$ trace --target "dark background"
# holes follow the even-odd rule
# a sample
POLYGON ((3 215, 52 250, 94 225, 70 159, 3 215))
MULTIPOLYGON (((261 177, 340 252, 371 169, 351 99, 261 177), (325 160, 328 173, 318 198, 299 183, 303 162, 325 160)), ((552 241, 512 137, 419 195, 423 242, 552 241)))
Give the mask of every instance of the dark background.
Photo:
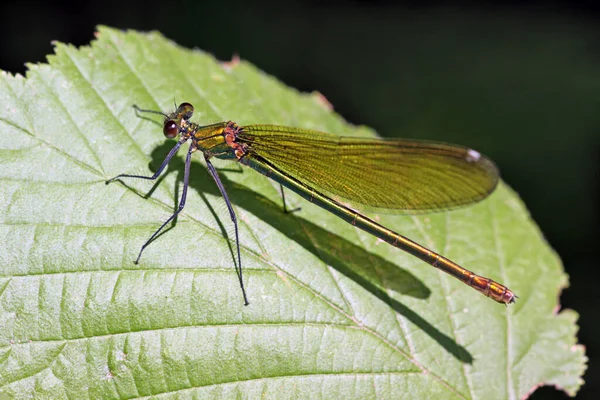
MULTIPOLYGON (((595 2, 491 1, 478 2, 442 1, 256 1, 175 2, 151 0, 140 4, 112 1, 97 2, 24 1, 0 5, 0 69, 24 74, 24 62, 45 62, 45 55, 52 52, 51 39, 82 46, 92 40, 96 24, 143 30, 156 29, 183 46, 201 48, 226 61, 235 53, 291 86, 307 92, 318 90, 333 104, 335 110, 351 122, 371 126, 384 136, 419 137, 461 143, 485 152, 499 164, 504 180, 521 195, 545 236, 563 260, 572 285, 561 294, 561 305, 580 312, 579 340, 586 346, 590 363, 579 398, 593 398, 600 393, 600 366, 593 362, 600 351, 600 318, 595 314, 600 305, 599 272, 596 253, 600 242, 600 7, 595 2)), ((567 398, 552 388, 540 388, 532 398, 567 398)))

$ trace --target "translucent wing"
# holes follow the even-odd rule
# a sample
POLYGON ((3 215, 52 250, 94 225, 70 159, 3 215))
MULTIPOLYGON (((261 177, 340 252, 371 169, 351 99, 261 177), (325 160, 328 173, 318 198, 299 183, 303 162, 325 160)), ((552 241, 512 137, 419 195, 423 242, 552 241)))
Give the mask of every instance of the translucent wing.
POLYGON ((419 212, 453 208, 478 201, 489 195, 497 185, 499 174, 493 162, 476 151, 460 146, 424 141, 401 139, 393 140, 341 137, 329 134, 295 128, 270 125, 252 125, 243 127, 237 139, 249 145, 249 153, 267 161, 275 168, 341 203, 359 210, 369 209, 384 212, 419 212))

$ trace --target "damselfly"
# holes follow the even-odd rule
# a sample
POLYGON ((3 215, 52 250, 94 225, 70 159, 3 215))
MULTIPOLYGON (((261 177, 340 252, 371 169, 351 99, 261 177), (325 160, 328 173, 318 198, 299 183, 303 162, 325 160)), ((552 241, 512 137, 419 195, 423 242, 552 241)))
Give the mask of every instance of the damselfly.
POLYGON ((198 150, 203 153, 208 169, 226 202, 234 226, 239 271, 238 275, 245 304, 248 304, 242 273, 237 217, 216 170, 210 160, 214 158, 235 160, 263 174, 351 224, 451 275, 497 302, 508 304, 515 301, 516 296, 510 289, 490 279, 477 275, 446 258, 366 217, 358 209, 389 212, 416 212, 445 210, 473 203, 486 198, 495 188, 499 179, 498 170, 492 161, 474 150, 456 145, 405 139, 386 140, 373 138, 350 138, 298 128, 273 125, 254 125, 240 126, 231 121, 202 126, 190 121, 194 110, 190 103, 182 103, 173 113, 166 113, 134 107, 139 112, 159 114, 164 116, 163 134, 170 139, 178 137, 178 141, 152 176, 122 174, 110 179, 106 183, 122 178, 135 178, 155 180, 184 143, 190 142, 185 163, 184 184, 178 208, 143 245, 136 260, 137 264, 145 248, 184 208, 188 189, 192 153, 198 150))

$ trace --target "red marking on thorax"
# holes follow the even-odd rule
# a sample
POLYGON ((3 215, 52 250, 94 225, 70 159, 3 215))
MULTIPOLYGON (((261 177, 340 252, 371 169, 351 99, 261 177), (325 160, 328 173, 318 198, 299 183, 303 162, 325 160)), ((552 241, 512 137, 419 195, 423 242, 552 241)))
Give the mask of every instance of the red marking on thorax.
POLYGON ((237 159, 241 159, 246 152, 246 146, 242 144, 236 142, 237 137, 238 133, 241 129, 238 125, 231 121, 227 123, 227 124, 223 132, 226 144, 231 147, 235 154, 237 159))

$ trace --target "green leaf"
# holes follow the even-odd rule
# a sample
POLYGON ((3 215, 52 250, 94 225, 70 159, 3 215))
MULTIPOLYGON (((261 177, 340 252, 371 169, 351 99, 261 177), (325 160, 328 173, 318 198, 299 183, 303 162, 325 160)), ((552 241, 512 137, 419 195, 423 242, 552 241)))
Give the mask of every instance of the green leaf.
POLYGON ((194 120, 208 123, 231 119, 239 123, 277 123, 348 135, 373 135, 369 129, 353 127, 329 110, 318 95, 299 94, 246 62, 220 63, 202 51, 180 48, 157 33, 124 32, 102 27, 91 46, 78 49, 59 43, 48 65, 30 65, 27 77, 0 75, 0 392, 12 397, 85 398, 177 397, 418 398, 524 398, 539 385, 555 385, 573 396, 581 385, 585 359, 583 347, 576 344, 576 312, 559 310, 556 299, 568 280, 558 259, 544 240, 517 196, 504 184, 486 201, 454 212, 415 216, 372 216, 389 227, 514 290, 520 299, 508 308, 498 304, 443 273, 361 231, 288 192, 289 204, 303 210, 284 215, 277 186, 264 176, 229 161, 216 164, 240 221, 240 242, 250 306, 244 307, 234 267, 233 228, 223 201, 200 156, 195 156, 187 205, 174 227, 149 245, 138 266, 133 263, 141 245, 174 210, 181 187, 184 151, 172 161, 164 178, 156 183, 133 180, 105 185, 105 180, 122 172, 148 175, 157 168, 175 142, 163 140, 159 118, 139 119, 131 106, 169 111, 175 102, 189 101, 196 106, 194 120))

